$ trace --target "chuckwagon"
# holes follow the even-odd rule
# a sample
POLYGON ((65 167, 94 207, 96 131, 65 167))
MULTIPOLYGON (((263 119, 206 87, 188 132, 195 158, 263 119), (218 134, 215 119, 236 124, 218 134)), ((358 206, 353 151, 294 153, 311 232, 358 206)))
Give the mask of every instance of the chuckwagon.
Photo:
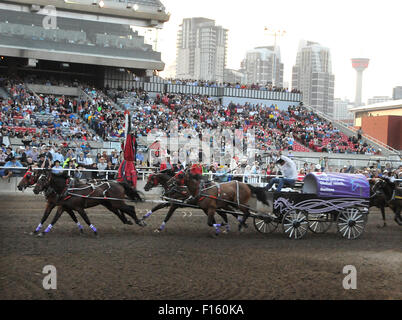
POLYGON ((356 174, 332 173, 310 173, 304 178, 302 192, 268 192, 267 196, 272 210, 269 214, 254 214, 254 225, 256 230, 262 233, 272 233, 281 224, 284 233, 290 238, 299 239, 306 235, 309 230, 315 233, 323 233, 329 230, 332 224, 336 223, 338 231, 345 239, 355 239, 362 235, 366 224, 369 210, 370 186, 365 176, 356 174))

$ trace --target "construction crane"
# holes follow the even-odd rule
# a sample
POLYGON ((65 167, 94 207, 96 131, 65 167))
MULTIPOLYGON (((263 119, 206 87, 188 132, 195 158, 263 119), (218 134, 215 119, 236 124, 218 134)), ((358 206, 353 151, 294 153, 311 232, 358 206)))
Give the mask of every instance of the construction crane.
POLYGON ((274 47, 276 47, 277 40, 277 36, 279 38, 284 36, 286 33, 286 31, 284 30, 277 30, 272 28, 264 27, 264 31, 268 33, 269 36, 273 36, 274 38, 274 47))

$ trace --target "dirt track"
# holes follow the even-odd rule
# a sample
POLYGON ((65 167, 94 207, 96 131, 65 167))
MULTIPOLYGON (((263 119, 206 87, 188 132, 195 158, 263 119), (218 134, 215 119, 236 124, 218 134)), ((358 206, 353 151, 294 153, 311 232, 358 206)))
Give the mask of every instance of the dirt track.
MULTIPOLYGON (((175 214, 162 234, 152 232, 162 221, 166 211, 157 212, 147 220, 148 226, 144 228, 122 224, 116 217, 101 207, 87 210, 91 221, 98 229, 100 237, 96 239, 86 224, 84 236, 80 236, 77 227, 66 213, 46 237, 40 238, 29 235, 39 222, 45 205, 42 196, 1 196, 0 198, 0 244, 0 299, 263 299, 402 299, 402 228, 393 221, 393 214, 387 211, 388 226, 382 230, 376 227, 382 222, 379 212, 372 209, 364 235, 356 240, 345 240, 337 234, 335 225, 327 234, 319 235, 310 232, 303 240, 289 240, 280 232, 265 236, 256 232, 250 220, 249 227, 242 235, 237 232, 235 219, 230 217, 232 232, 214 239, 210 235, 213 230, 206 225, 206 218, 201 211, 195 210, 190 218, 182 209, 175 214), (57 290, 44 290, 42 286, 43 277, 42 270, 45 265, 54 265, 57 269, 57 290), (357 270, 357 290, 343 290, 342 281, 345 276, 342 272, 344 265, 354 265, 357 270)), ((139 217, 143 215, 150 207, 150 203, 138 205, 139 217)))

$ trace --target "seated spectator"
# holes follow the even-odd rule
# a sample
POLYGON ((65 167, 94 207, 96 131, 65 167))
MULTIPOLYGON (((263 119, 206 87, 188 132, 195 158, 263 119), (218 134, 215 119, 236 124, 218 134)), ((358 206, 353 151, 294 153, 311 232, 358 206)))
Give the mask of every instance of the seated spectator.
POLYGON ((219 166, 218 170, 215 175, 215 176, 219 182, 227 182, 228 180, 228 174, 227 170, 225 166, 221 165, 222 166, 219 166))
MULTIPOLYGON (((10 179, 11 176, 18 176, 22 174, 22 171, 17 169, 3 169, 5 170, 0 170, 0 175, 1 175, 3 179, 10 179)), ((5 168, 22 167, 24 166, 13 156, 11 156, 10 155, 9 160, 4 166, 5 168)))
POLYGON ((86 158, 84 154, 84 152, 80 152, 80 153, 77 158, 77 161, 78 165, 83 166, 87 165, 86 164, 85 161, 86 163, 85 158, 86 158))
POLYGON ((303 169, 302 167, 299 171, 298 175, 297 180, 298 181, 302 182, 303 181, 306 174, 304 167, 303 169))
POLYGON ((14 157, 14 153, 11 147, 9 145, 6 149, 5 155, 6 157, 5 161, 7 162, 10 161, 11 158, 14 157))
MULTIPOLYGON (((97 164, 98 170, 106 170, 107 166, 106 160, 102 157, 101 156, 99 163, 97 164)), ((98 178, 103 179, 107 178, 106 177, 106 172, 103 171, 102 173, 102 171, 98 173, 98 178)))
MULTIPOLYGON (((117 178, 117 173, 113 172, 108 172, 107 175, 107 180, 116 180, 117 178)), ((107 164, 107 166, 105 170, 118 170, 118 167, 116 165, 112 164, 113 163, 109 161, 107 164)))
MULTIPOLYGON (((91 171, 91 178, 93 179, 97 179, 99 178, 98 173, 97 171, 91 171)), ((93 163, 90 168, 92 170, 98 170, 97 163, 93 163)))
POLYGON ((3 165, 6 161, 7 156, 5 152, 4 153, 2 149, 0 149, 0 165, 3 165))
POLYGON ((45 154, 43 153, 39 155, 39 159, 38 164, 39 168, 43 168, 48 169, 51 167, 51 160, 47 158, 45 154))
POLYGON ((54 164, 52 168, 52 173, 56 174, 60 174, 64 172, 63 168, 60 164, 60 161, 55 159, 54 164))

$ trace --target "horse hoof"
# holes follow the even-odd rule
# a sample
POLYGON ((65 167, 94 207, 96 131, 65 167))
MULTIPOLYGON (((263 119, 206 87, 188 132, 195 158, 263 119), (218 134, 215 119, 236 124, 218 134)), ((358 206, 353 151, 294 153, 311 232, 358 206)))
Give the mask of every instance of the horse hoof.
POLYGON ((243 225, 239 225, 239 228, 238 229, 240 233, 243 233, 244 232, 246 227, 243 225))
POLYGON ((130 220, 129 220, 125 223, 128 225, 133 225, 133 222, 130 220))
POLYGON ((400 219, 399 219, 395 217, 394 220, 398 225, 402 225, 402 218, 400 219))
POLYGON ((142 227, 144 227, 148 225, 144 222, 146 221, 138 221, 137 224, 142 227))
POLYGON ((160 229, 156 229, 155 228, 154 233, 161 233, 161 230, 160 229))
POLYGON ((97 239, 99 236, 97 232, 94 232, 94 235, 97 239))

